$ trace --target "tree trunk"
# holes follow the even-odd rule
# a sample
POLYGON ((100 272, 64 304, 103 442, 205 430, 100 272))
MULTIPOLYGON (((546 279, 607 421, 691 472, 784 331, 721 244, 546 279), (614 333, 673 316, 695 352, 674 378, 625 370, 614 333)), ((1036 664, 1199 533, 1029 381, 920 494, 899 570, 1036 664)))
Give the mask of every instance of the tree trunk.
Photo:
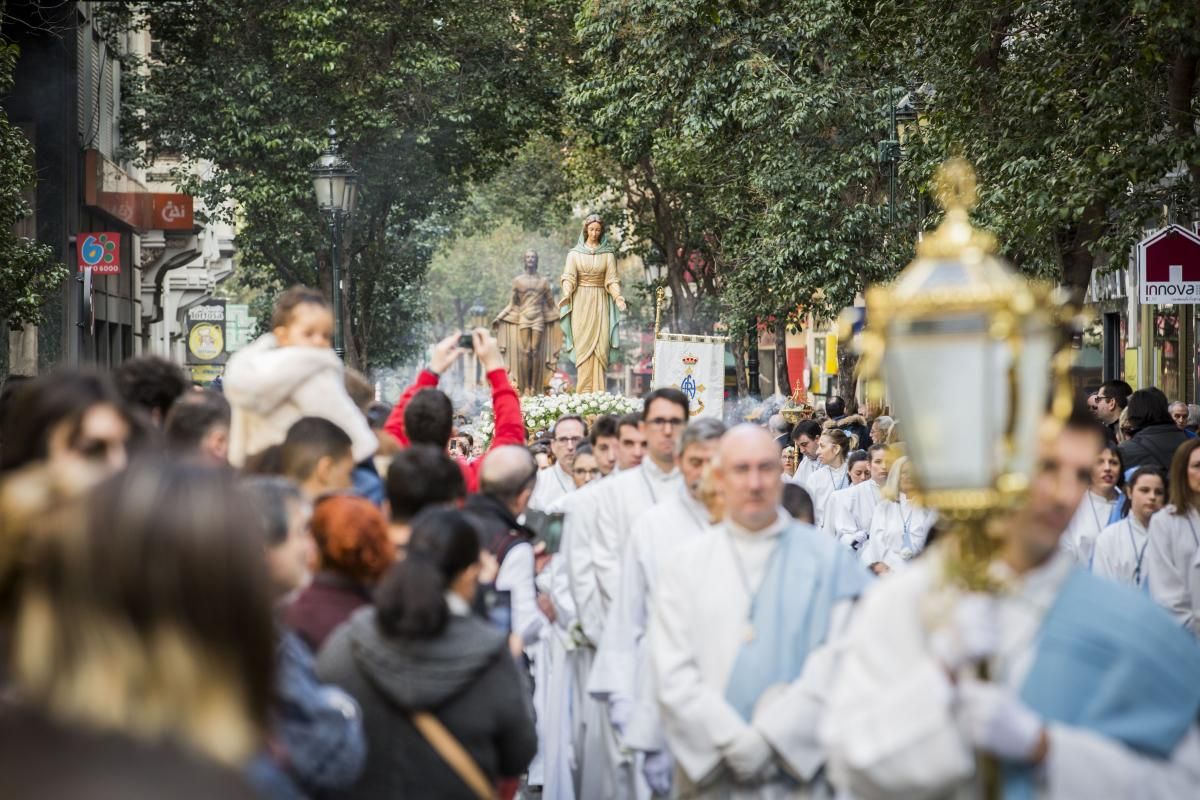
POLYGON ((775 318, 774 330, 775 336, 775 380, 777 392, 785 396, 789 396, 791 392, 791 381, 789 375, 787 356, 787 314, 777 314, 775 318))

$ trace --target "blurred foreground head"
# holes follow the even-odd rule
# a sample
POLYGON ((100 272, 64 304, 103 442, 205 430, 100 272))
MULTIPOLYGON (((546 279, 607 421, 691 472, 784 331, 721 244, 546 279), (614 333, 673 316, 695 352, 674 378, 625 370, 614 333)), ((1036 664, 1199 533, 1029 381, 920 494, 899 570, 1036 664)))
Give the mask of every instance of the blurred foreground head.
POLYGON ((84 370, 56 372, 24 382, 16 388, 6 404, 3 420, 3 449, 0 453, 0 473, 7 473, 44 460, 56 465, 89 462, 114 471, 123 468, 128 459, 128 447, 135 425, 107 375, 84 370))
POLYGON ((261 519, 229 473, 191 464, 142 463, 105 480, 76 501, 50 509, 27 528, 17 549, 7 657, 9 678, 25 702, 67 724, 120 732, 148 741, 175 741, 226 764, 239 764, 260 747, 270 700, 274 657, 271 599, 262 552, 261 519))

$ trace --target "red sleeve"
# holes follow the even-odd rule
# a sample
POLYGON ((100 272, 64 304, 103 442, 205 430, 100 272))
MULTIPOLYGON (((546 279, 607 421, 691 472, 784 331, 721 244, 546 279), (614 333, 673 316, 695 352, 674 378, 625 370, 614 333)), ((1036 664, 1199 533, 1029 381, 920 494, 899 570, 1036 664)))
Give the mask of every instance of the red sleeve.
POLYGON ((458 456, 456 459, 463 475, 467 493, 472 494, 478 492, 480 466, 482 462, 482 458, 469 462, 458 456))
POLYGON ((509 380, 506 372, 502 367, 487 373, 487 378, 491 384, 494 416, 494 431, 489 449, 505 445, 526 445, 526 433, 518 395, 509 380))
POLYGON ((416 381, 405 390, 395 405, 384 426, 384 430, 395 438, 399 443, 401 447, 407 447, 410 443, 404 429, 404 412, 412 397, 419 391, 426 388, 437 388, 439 379, 438 375, 428 370, 422 370, 418 375, 416 381))

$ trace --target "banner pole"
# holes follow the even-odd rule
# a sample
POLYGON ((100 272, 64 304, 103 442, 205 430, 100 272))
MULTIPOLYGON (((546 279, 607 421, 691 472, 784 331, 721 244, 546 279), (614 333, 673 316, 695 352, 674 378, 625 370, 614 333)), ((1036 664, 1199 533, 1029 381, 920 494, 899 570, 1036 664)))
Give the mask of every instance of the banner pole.
POLYGON ((656 291, 654 342, 652 354, 652 377, 651 382, 654 383, 657 375, 657 344, 660 336, 662 312, 665 299, 665 287, 659 286, 656 291))

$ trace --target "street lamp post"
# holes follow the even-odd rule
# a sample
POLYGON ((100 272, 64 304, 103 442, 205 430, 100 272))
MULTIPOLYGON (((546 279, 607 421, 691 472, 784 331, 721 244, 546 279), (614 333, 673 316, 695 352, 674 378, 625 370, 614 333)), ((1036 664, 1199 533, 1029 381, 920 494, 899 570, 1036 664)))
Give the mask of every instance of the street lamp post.
POLYGON ((345 352, 341 270, 341 242, 342 224, 352 219, 357 197, 357 173, 338 152, 335 127, 331 125, 328 132, 329 140, 326 151, 309 167, 319 210, 328 223, 330 231, 330 251, 332 274, 332 301, 334 309, 334 348, 339 358, 344 358, 345 352))

